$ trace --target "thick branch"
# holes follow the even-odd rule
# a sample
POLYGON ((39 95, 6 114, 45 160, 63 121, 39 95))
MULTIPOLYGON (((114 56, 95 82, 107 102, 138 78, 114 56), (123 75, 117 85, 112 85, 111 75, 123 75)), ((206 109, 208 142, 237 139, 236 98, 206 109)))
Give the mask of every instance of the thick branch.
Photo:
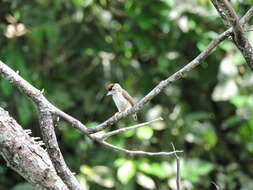
POLYGON ((233 28, 233 39, 235 43, 235 44, 240 51, 244 57, 250 69, 253 71, 253 49, 251 45, 244 32, 244 30, 242 24, 240 23, 238 15, 236 13, 229 2, 226 0, 212 0, 212 2, 220 15, 222 18, 227 20, 227 21, 233 28), (225 18, 224 18, 224 14, 226 15, 225 18))
POLYGON ((40 110, 39 119, 40 127, 44 143, 45 143, 48 153, 56 170, 57 173, 69 188, 71 190, 81 190, 80 184, 78 182, 72 173, 69 169, 66 164, 59 148, 56 136, 54 130, 53 122, 53 118, 51 113, 47 108, 41 107, 40 108, 39 112, 40 110))
POLYGON ((0 109, 0 152, 6 161, 8 166, 17 172, 22 176, 28 181, 40 189, 51 190, 68 190, 67 186, 63 182, 57 174, 48 156, 47 152, 36 143, 34 141, 22 128, 14 119, 9 116, 8 112, 1 108, 0 109))
POLYGON ((53 105, 43 96, 43 92, 39 90, 33 86, 25 80, 16 72, 15 72, 9 67, 0 60, 0 74, 7 80, 12 84, 18 88, 35 102, 38 107, 42 106, 50 108, 50 111, 55 114, 58 115, 63 118, 70 123, 71 123, 74 128, 76 128, 85 133, 87 133, 87 129, 85 125, 84 125, 79 121, 60 110, 53 105))
POLYGON ((218 0, 211 0, 214 6, 222 19, 223 22, 226 27, 228 28, 232 25, 228 22, 226 14, 225 13, 221 7, 226 6, 222 3, 221 3, 218 5, 217 1, 220 1, 218 0))

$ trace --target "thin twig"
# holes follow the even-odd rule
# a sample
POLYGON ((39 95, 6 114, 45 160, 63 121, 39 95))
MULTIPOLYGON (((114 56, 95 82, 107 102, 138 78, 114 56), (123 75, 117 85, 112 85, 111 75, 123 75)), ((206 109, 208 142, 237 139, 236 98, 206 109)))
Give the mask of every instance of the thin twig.
POLYGON ((172 146, 175 153, 174 154, 176 158, 176 163, 177 167, 176 172, 176 180, 177 190, 180 190, 180 158, 178 156, 176 150, 175 152, 175 147, 173 143, 171 143, 172 146))
MULTIPOLYGON (((119 133, 124 132, 128 130, 136 129, 142 127, 143 127, 150 124, 155 123, 155 122, 163 120, 163 118, 161 117, 154 119, 150 121, 138 124, 128 127, 122 128, 109 132, 108 132, 104 134, 99 137, 101 140, 105 140, 109 137, 119 133)), ((92 134, 95 135, 97 134, 92 134)))
POLYGON ((159 117, 159 118, 143 123, 132 126, 119 129, 107 133, 101 134, 103 135, 97 134, 93 134, 89 135, 92 139, 97 141, 101 143, 106 146, 118 151, 124 152, 130 154, 139 155, 158 156, 169 156, 177 152, 184 152, 182 151, 175 150, 172 152, 150 152, 133 150, 129 150, 124 148, 118 147, 105 141, 107 138, 114 135, 125 131, 134 129, 142 127, 155 122, 163 120, 163 118, 159 117))
POLYGON ((168 156, 172 155, 176 153, 181 153, 184 151, 175 150, 171 152, 150 152, 135 150, 130 150, 116 146, 105 141, 101 141, 101 143, 115 150, 123 152, 130 154, 136 155, 140 155, 155 156, 168 156))

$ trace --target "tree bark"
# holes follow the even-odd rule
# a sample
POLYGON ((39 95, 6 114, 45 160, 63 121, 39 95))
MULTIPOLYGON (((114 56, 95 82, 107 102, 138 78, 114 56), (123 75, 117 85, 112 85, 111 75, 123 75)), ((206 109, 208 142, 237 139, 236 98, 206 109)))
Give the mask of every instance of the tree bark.
POLYGON ((40 189, 55 190, 68 190, 67 186, 63 182, 57 174, 47 153, 43 148, 39 146, 37 142, 27 134, 17 122, 9 115, 7 111, 0 107, 0 152, 6 161, 8 166, 10 167, 22 176, 28 181, 35 186, 40 189))

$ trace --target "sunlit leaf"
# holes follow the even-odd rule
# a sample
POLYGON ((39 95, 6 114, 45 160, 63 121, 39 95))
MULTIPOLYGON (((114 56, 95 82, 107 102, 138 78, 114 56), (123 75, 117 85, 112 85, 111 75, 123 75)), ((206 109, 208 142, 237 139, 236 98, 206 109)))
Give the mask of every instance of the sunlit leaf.
POLYGON ((119 169, 118 167, 117 175, 118 179, 124 184, 128 183, 135 174, 136 172, 136 167, 133 161, 127 160, 129 161, 126 161, 119 169))
POLYGON ((155 189, 156 187, 154 180, 150 177, 142 173, 138 173, 137 176, 137 183, 141 186, 147 189, 155 189))
POLYGON ((227 80, 227 81, 220 83, 216 86, 214 90, 212 95, 212 99, 215 101, 224 101, 228 100, 234 96, 237 95, 239 90, 237 85, 234 80, 227 80))
POLYGON ((244 105, 248 102, 248 96, 237 95, 239 96, 235 96, 230 99, 230 102, 236 106, 238 108, 242 107, 244 105))
POLYGON ((87 165, 82 165, 84 166, 81 166, 80 170, 82 173, 83 174, 87 176, 88 180, 92 181, 102 186, 107 188, 111 188, 114 187, 115 183, 114 178, 113 180, 112 174, 109 168, 105 166, 96 166, 92 168, 91 167, 87 165))
POLYGON ((187 179, 193 182, 197 182, 202 175, 206 175, 207 174, 212 170, 214 169, 214 165, 211 163, 196 159, 192 159, 190 160, 186 160, 183 162, 182 163, 182 169, 181 174, 182 178, 187 179))
POLYGON ((153 129, 151 127, 147 126, 143 127, 137 129, 137 133, 136 133, 138 138, 141 139, 150 139, 153 135, 153 129))
POLYGON ((146 161, 141 161, 138 166, 138 169, 144 172, 144 173, 159 177, 160 178, 165 178, 169 177, 172 173, 172 169, 170 165, 169 164, 165 162, 159 163, 150 163, 146 161))

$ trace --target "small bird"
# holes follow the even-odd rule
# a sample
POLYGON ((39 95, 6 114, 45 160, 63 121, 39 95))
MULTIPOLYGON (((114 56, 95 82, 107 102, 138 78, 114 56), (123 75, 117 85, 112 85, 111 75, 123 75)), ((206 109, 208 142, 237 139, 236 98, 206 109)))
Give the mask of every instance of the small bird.
MULTIPOLYGON (((108 93, 106 94, 107 96, 112 95, 113 100, 117 107, 119 112, 122 112, 133 107, 134 104, 136 103, 134 99, 129 95, 127 91, 122 88, 118 83, 110 83, 107 88, 108 88, 108 93)), ((137 114, 134 114, 133 116, 134 120, 137 120, 137 114)))

